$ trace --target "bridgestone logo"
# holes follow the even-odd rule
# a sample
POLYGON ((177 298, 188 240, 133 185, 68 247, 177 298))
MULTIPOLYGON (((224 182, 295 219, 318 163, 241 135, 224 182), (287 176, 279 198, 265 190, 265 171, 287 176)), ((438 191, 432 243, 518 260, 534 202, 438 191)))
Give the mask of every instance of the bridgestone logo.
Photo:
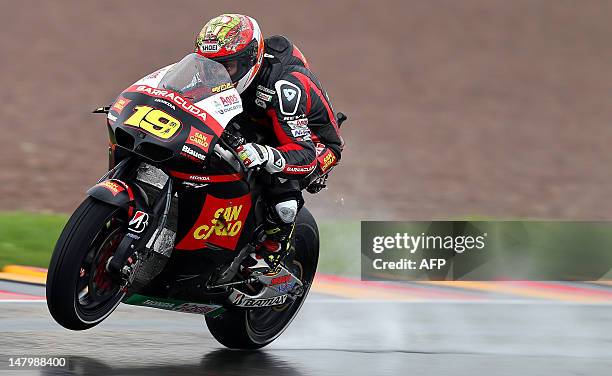
POLYGON ((182 147, 182 151, 192 156, 201 160, 205 160, 206 156, 203 154, 199 153, 185 145, 182 147))

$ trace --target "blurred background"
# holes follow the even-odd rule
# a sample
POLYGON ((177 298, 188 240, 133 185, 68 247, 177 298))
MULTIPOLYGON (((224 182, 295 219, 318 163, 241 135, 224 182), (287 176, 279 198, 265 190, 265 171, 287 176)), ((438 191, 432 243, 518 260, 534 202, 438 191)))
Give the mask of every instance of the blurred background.
MULTIPOLYGON (((68 216, 107 168, 107 133, 104 116, 91 114, 92 109, 108 104, 126 87, 144 75, 176 61, 193 50, 194 39, 207 20, 221 13, 245 13, 257 19, 265 36, 283 34, 299 46, 330 95, 334 108, 350 117, 341 130, 347 145, 341 162, 328 181, 329 189, 306 199, 320 226, 322 243, 319 273, 299 318, 265 353, 224 352, 202 326, 202 317, 121 306, 108 322, 89 332, 69 333, 53 323, 44 304, 44 287, 0 282, 0 353, 26 354, 35 351, 81 357, 82 369, 94 374, 200 374, 209 369, 215 374, 391 374, 420 373, 521 375, 570 374, 608 375, 612 365, 611 318, 612 283, 522 282, 457 282, 397 284, 359 282, 359 220, 509 219, 612 220, 611 88, 612 84, 612 1, 572 0, 284 1, 50 1, 1 1, 0 16, 0 237, 0 274, 7 275, 8 263, 47 267, 50 253, 68 216), (41 304, 21 304, 22 299, 41 304)), ((45 270, 35 270, 40 280, 44 283, 45 270)))
POLYGON ((43 1, 2 2, 0 50, 1 113, 3 134, 0 139, 0 210, 72 212, 84 196, 84 191, 105 172, 107 140, 104 116, 89 113, 97 106, 106 105, 135 80, 192 52, 195 35, 209 18, 224 12, 240 12, 256 17, 265 35, 282 34, 298 44, 328 91, 335 109, 350 116, 342 130, 347 145, 341 164, 330 177, 328 190, 313 196, 306 194, 308 204, 320 220, 407 219, 442 219, 468 216, 582 219, 610 219, 612 210, 612 154, 608 149, 612 134, 610 96, 612 81, 612 51, 610 44, 612 1, 478 1, 474 0, 392 1, 306 1, 302 2, 248 1, 58 1, 43 1))

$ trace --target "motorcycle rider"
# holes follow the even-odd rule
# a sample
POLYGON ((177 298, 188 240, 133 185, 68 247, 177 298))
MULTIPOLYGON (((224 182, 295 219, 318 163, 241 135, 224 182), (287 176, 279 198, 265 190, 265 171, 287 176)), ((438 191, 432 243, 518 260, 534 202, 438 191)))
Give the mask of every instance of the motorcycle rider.
POLYGON ((208 21, 196 38, 195 52, 224 65, 242 99, 244 112, 234 119, 243 135, 252 135, 246 139, 258 140, 239 146, 236 150, 240 158, 248 168, 262 168, 277 178, 266 190, 264 194, 267 210, 265 229, 266 237, 258 252, 273 270, 290 251, 290 240, 298 211, 304 203, 301 190, 305 188, 314 193, 322 188, 329 172, 339 161, 344 144, 339 132, 339 126, 328 96, 316 76, 312 73, 305 57, 295 45, 283 36, 273 36, 264 40, 257 22, 251 17, 238 14, 223 14, 208 21))

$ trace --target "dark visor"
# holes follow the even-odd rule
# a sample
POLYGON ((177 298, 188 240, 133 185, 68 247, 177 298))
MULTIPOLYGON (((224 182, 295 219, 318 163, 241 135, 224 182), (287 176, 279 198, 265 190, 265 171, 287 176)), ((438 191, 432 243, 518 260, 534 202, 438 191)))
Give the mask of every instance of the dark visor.
POLYGON ((255 65, 257 57, 257 40, 253 39, 246 48, 234 54, 226 56, 213 58, 211 59, 222 64, 231 61, 235 61, 237 65, 237 69, 235 73, 230 76, 233 83, 237 82, 255 65))

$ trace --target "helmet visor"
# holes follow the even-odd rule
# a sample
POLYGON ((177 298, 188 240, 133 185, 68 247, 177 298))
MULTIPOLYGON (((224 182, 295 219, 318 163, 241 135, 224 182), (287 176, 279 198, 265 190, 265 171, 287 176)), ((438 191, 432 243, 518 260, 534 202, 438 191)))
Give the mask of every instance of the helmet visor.
POLYGON ((257 41, 253 40, 246 48, 234 54, 226 56, 212 58, 216 61, 224 66, 228 72, 233 83, 236 83, 245 76, 256 63, 257 59, 257 41))

